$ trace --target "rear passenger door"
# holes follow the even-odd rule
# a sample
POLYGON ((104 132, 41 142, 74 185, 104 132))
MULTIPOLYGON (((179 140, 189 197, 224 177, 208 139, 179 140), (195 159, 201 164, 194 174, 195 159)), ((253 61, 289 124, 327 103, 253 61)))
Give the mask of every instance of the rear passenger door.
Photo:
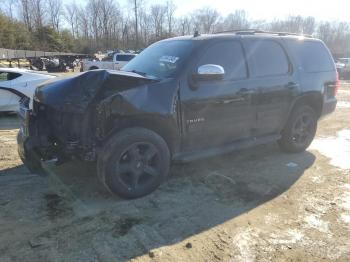
POLYGON ((246 50, 251 77, 251 83, 258 91, 256 99, 257 118, 256 135, 266 135, 280 132, 288 112, 294 96, 297 92, 298 88, 298 84, 297 77, 293 71, 292 64, 279 38, 273 39, 245 38, 244 45, 246 50))

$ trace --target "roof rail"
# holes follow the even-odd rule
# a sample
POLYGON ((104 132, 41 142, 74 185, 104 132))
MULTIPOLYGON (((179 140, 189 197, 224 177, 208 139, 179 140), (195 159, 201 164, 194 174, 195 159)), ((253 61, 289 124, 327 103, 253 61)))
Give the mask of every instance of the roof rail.
POLYGON ((281 32, 267 31, 255 29, 242 29, 238 30, 231 30, 216 32, 213 34, 218 34, 233 33, 237 35, 245 35, 264 34, 269 34, 281 36, 286 36, 290 35, 297 36, 301 36, 312 37, 311 35, 301 34, 286 32, 281 32))

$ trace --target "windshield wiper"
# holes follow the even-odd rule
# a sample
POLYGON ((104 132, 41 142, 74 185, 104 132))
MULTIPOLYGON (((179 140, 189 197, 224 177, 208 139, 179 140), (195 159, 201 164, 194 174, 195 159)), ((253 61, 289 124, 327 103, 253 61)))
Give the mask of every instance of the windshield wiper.
POLYGON ((126 72, 130 72, 138 74, 144 77, 150 78, 155 80, 159 80, 159 78, 155 76, 151 75, 148 75, 147 73, 136 70, 130 70, 132 71, 128 71, 126 72))
POLYGON ((132 70, 128 72, 132 72, 138 74, 142 76, 147 76, 147 74, 143 72, 135 70, 132 70))

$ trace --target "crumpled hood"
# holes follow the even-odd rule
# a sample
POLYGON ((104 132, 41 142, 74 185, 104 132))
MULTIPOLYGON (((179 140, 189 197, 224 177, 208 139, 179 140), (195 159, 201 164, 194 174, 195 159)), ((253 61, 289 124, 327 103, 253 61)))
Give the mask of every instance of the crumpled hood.
POLYGON ((57 110, 64 112, 72 112, 83 113, 99 94, 99 92, 107 88, 112 88, 115 92, 119 92, 145 85, 156 81, 131 72, 99 70, 95 70, 83 73, 76 76, 50 82, 38 87, 35 93, 34 99, 57 110))

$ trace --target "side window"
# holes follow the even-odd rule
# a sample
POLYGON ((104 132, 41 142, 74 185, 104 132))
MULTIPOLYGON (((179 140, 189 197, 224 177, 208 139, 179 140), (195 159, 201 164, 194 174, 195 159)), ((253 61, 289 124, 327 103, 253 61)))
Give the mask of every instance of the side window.
POLYGON ((243 79, 247 77, 247 72, 245 59, 242 48, 241 44, 237 41, 226 41, 214 44, 208 48, 205 52, 204 56, 200 60, 198 66, 209 64, 214 64, 219 65, 223 67, 225 71, 225 75, 224 79, 226 80, 243 79))
POLYGON ((9 72, 7 76, 8 81, 9 80, 13 80, 21 76, 21 74, 17 73, 9 72))
POLYGON ((289 72, 289 62, 285 52, 280 44, 272 40, 247 40, 247 47, 248 61, 254 64, 255 77, 273 76, 284 75, 289 72))
POLYGON ((298 54, 300 61, 301 59, 301 64, 303 68, 306 72, 311 72, 334 71, 334 62, 330 54, 326 48, 321 42, 307 41, 306 42, 302 42, 297 45, 299 50, 298 54))
POLYGON ((136 55, 118 55, 116 59, 118 61, 126 61, 124 62, 132 60, 135 56, 136 55))
POLYGON ((4 81, 8 81, 8 74, 10 73, 4 72, 0 72, 0 82, 4 81))

